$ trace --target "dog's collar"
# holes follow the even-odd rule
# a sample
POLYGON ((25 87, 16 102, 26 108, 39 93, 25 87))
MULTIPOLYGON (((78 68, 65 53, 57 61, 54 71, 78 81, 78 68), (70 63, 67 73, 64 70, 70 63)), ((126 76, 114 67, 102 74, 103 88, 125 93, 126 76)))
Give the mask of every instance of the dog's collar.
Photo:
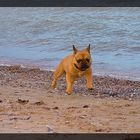
POLYGON ((74 64, 75 68, 81 71, 79 68, 76 64, 74 64))
MULTIPOLYGON (((74 63, 75 68, 81 71, 81 69, 79 69, 79 67, 74 63)), ((74 55, 74 59, 76 60, 77 63, 77 60, 74 55)))

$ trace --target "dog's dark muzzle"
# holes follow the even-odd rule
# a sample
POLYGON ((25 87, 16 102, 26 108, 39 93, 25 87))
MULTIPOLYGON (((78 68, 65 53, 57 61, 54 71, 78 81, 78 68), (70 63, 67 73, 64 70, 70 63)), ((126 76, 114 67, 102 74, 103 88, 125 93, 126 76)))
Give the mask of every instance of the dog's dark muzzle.
POLYGON ((83 71, 84 71, 90 67, 86 64, 84 63, 82 63, 80 68, 82 72, 83 71))

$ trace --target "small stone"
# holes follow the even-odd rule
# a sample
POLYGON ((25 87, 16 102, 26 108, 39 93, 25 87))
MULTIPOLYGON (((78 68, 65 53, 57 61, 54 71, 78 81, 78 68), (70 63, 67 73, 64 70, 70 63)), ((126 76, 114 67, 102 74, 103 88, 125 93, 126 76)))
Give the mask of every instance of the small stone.
POLYGON ((42 101, 38 101, 38 102, 33 103, 36 105, 41 105, 46 104, 42 101))
POLYGON ((46 124, 47 130, 47 132, 50 133, 54 133, 53 129, 49 126, 47 125, 46 124))
POLYGON ((30 100, 26 100, 18 99, 18 103, 23 104, 23 105, 28 103, 29 101, 30 100))
POLYGON ((83 119, 87 118, 84 116, 79 116, 79 118, 83 119))
POLYGON ((84 105, 83 108, 88 108, 89 106, 88 105, 84 105))
POLYGON ((100 129, 96 129, 95 131, 98 132, 102 132, 104 130, 100 129))
POLYGON ((60 109, 57 107, 53 107, 55 108, 51 108, 54 109, 60 109))

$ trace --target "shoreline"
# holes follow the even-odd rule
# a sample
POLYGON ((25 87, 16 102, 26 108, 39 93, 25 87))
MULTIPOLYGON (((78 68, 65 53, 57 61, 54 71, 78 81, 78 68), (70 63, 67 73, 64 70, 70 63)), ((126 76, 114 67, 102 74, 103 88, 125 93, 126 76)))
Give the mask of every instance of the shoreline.
POLYGON ((70 95, 66 95, 65 92, 66 84, 64 76, 58 82, 58 88, 54 90, 50 88, 50 82, 52 78, 52 71, 47 71, 41 70, 38 68, 23 68, 19 66, 0 66, 0 120, 1 124, 0 129, 1 133, 5 133, 8 132, 13 133, 17 132, 22 133, 37 133, 35 132, 44 133, 96 133, 119 132, 125 133, 127 132, 132 133, 136 133, 140 132, 140 115, 139 117, 140 111, 140 82, 134 81, 115 79, 117 78, 106 77, 94 76, 95 89, 92 91, 88 91, 86 88, 84 79, 80 79, 74 84, 73 93, 70 95))
MULTIPOLYGON (((101 77, 109 77, 118 79, 123 80, 135 81, 140 82, 140 78, 136 77, 137 76, 133 76, 131 77, 127 75, 129 74, 125 75, 123 74, 125 73, 120 73, 113 71, 109 73, 105 72, 103 74, 103 72, 99 70, 99 72, 93 73, 94 76, 101 77)), ((29 63, 25 62, 27 63, 21 63, 23 64, 18 63, 14 63, 8 62, 9 63, 2 62, 4 63, 0 62, 0 67, 7 66, 7 67, 16 66, 20 66, 21 68, 34 69, 39 69, 45 71, 50 71, 52 72, 56 69, 54 68, 48 68, 44 66, 40 66, 36 64, 31 64, 31 62, 29 63)), ((94 71, 94 68, 93 69, 94 71)))

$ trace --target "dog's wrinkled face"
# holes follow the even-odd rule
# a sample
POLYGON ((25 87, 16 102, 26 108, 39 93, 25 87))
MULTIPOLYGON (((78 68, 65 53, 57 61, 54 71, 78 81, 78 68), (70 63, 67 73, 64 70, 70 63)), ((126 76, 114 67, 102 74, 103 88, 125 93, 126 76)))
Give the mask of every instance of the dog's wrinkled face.
POLYGON ((77 50, 73 44, 74 58, 74 63, 75 67, 81 71, 84 71, 90 67, 92 62, 90 52, 90 43, 89 46, 87 48, 80 51, 77 50))

